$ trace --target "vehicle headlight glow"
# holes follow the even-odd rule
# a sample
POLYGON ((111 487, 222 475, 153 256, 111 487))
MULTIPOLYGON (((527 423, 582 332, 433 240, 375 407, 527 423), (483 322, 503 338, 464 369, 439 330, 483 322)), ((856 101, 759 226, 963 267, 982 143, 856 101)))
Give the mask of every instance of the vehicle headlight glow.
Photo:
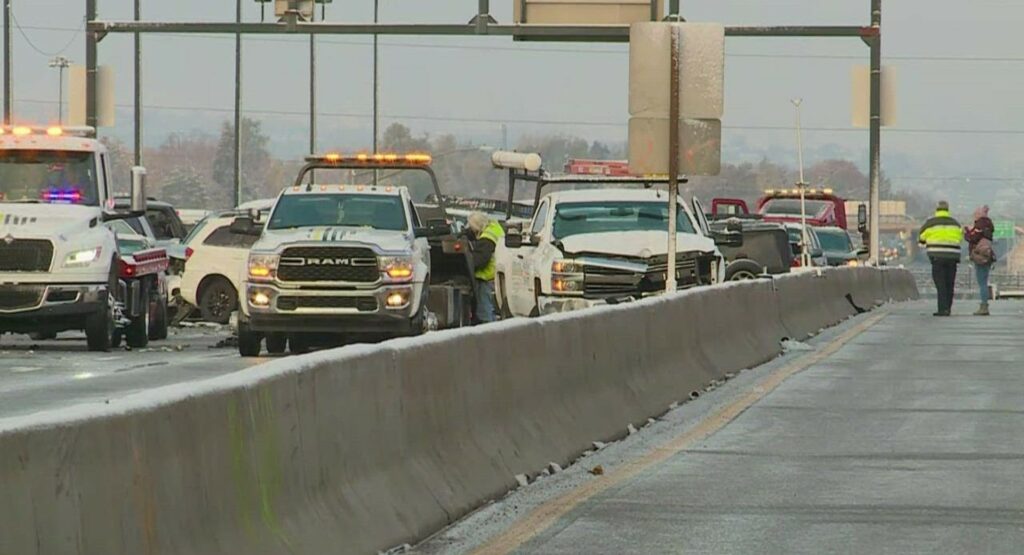
POLYGON ((64 264, 65 267, 78 267, 87 266, 96 260, 99 259, 102 252, 102 247, 96 247, 88 249, 80 250, 69 253, 65 259, 64 264))
POLYGON ((381 270, 385 275, 393 280, 397 280, 404 281, 412 279, 414 272, 414 265, 412 257, 408 256, 385 256, 379 258, 379 263, 381 270))
POLYGON ((551 268, 552 272, 551 279, 551 287, 552 293, 559 294, 576 294, 584 292, 584 268, 583 264, 571 259, 553 260, 551 268))
POLYGON ((280 257, 279 255, 250 254, 248 261, 248 275, 250 280, 255 281, 270 281, 276 278, 276 274, 280 257))

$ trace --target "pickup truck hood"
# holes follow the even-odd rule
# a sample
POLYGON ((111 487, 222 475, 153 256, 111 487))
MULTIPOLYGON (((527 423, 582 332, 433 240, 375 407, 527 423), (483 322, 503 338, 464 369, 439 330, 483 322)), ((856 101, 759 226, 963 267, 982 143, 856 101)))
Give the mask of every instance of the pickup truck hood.
POLYGON ((285 244, 296 243, 322 242, 329 243, 360 243, 377 246, 381 249, 388 252, 409 252, 412 241, 411 234, 404 231, 378 230, 365 228, 343 227, 304 227, 291 229, 273 230, 265 230, 258 242, 253 246, 253 250, 260 251, 272 251, 285 244))
MULTIPOLYGON (((667 233, 659 231, 620 231, 612 232, 573 235, 561 240, 564 252, 568 254, 591 253, 646 258, 667 253, 667 233)), ((677 252, 697 251, 711 252, 716 250, 713 240, 696 234, 686 233, 677 233, 677 252)))
POLYGON ((0 240, 10 235, 16 238, 49 238, 61 241, 75 240, 76 235, 97 225, 102 214, 100 208, 80 205, 0 203, 0 240))

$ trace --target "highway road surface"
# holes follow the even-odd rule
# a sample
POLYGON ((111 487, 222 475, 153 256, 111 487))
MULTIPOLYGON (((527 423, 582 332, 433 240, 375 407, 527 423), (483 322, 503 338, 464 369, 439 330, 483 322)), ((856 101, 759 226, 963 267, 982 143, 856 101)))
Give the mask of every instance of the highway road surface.
POLYGON ((1024 345, 1020 339, 1023 304, 995 303, 993 317, 969 317, 976 304, 958 302, 951 318, 932 318, 933 301, 921 301, 862 316, 810 342, 812 350, 793 352, 772 364, 743 374, 715 391, 672 411, 660 422, 590 456, 565 471, 540 480, 483 509, 416 548, 419 553, 836 553, 1020 553, 1024 540, 1024 345))
POLYGON ((0 418, 27 414, 84 403, 103 402, 143 390, 170 384, 204 379, 231 372, 268 360, 264 358, 242 359, 233 343, 224 343, 229 334, 225 328, 194 327, 172 328, 168 340, 152 341, 147 348, 132 350, 116 349, 108 353, 87 352, 84 334, 70 332, 60 334, 56 340, 34 341, 23 335, 5 335, 0 338, 0 418))

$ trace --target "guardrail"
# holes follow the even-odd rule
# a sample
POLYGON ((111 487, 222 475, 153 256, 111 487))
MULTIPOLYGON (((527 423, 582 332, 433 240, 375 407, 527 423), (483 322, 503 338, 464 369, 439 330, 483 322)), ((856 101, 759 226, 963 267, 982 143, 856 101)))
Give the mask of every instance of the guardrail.
POLYGON ((716 379, 778 356, 782 337, 801 339, 876 304, 918 296, 910 272, 855 268, 728 284, 633 303, 535 319, 519 319, 485 326, 283 359, 197 384, 170 386, 107 405, 91 405, 43 415, 0 420, 0 554, 244 553, 249 554, 368 552, 416 541, 516 486, 516 474, 535 475, 551 461, 568 464, 596 441, 622 438, 629 423, 638 425, 716 379))

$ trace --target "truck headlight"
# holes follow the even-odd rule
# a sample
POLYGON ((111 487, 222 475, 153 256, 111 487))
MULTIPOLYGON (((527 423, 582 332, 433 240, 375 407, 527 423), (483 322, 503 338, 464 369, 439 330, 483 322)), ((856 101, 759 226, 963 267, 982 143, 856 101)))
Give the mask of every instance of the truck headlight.
POLYGON ((273 255, 251 254, 248 260, 248 276, 251 281, 271 281, 276 278, 277 269, 280 258, 280 255, 273 255))
POLYGON ((414 263, 412 257, 408 256, 385 256, 379 258, 379 265, 383 273, 390 279, 400 281, 407 281, 412 279, 414 274, 414 263))
POLYGON ((553 260, 551 268, 552 272, 551 283, 551 289, 553 294, 571 294, 582 293, 584 290, 584 268, 583 264, 571 259, 553 260))
POLYGON ((80 250, 69 253, 66 257, 64 263, 64 267, 80 267, 87 266, 96 260, 100 258, 102 251, 102 247, 97 247, 93 248, 80 250))

